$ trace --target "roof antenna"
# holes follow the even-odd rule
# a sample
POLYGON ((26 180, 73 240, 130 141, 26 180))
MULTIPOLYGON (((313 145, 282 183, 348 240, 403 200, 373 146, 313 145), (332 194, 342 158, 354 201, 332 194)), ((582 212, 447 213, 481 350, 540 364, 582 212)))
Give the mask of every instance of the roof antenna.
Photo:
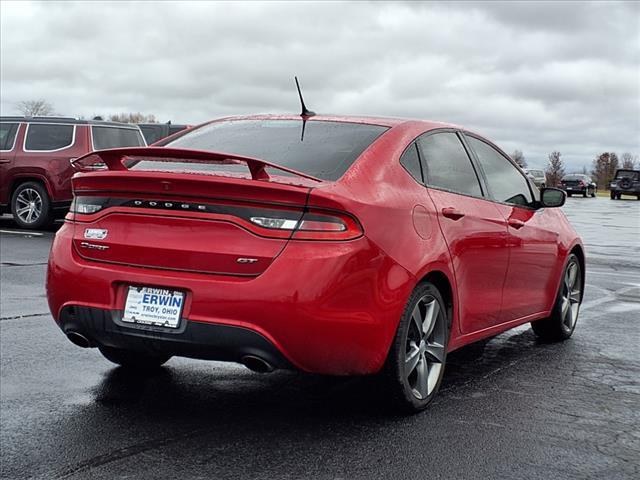
POLYGON ((304 135, 306 124, 308 117, 314 116, 315 112, 308 110, 304 102, 300 87, 297 76, 294 76, 295 81, 301 104, 301 112, 300 116, 302 117, 303 125, 302 123, 301 141, 305 140, 304 139, 304 135))

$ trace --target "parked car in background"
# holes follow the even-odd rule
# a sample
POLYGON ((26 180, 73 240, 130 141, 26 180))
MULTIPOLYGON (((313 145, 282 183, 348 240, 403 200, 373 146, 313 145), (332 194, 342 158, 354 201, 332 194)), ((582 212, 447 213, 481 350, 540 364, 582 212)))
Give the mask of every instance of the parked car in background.
POLYGON ((566 191, 568 197, 570 197, 574 194, 583 195, 585 198, 589 196, 594 197, 596 196, 597 186, 588 175, 580 174, 570 174, 564 176, 561 180, 561 188, 566 191))
POLYGON ((546 175, 544 170, 536 169, 523 169, 530 177, 538 188, 546 188, 546 175))
POLYGON ((622 195, 636 196, 637 199, 640 200, 640 170, 621 169, 617 170, 613 180, 610 184, 610 199, 621 199, 622 195))
POLYGON ((145 146, 145 142, 138 126, 111 122, 60 117, 0 117, 0 213, 12 213, 15 221, 21 228, 34 229, 44 227, 57 217, 65 216, 72 199, 71 178, 75 171, 70 162, 92 151, 111 148, 145 146))
POLYGON ((557 188, 536 189, 510 157, 482 136, 436 122, 380 118, 268 115, 222 119, 197 127, 164 146, 96 152, 76 161, 79 170, 105 164, 109 169, 76 174, 73 179, 76 196, 67 220, 54 238, 49 261, 47 291, 52 316, 71 342, 82 347, 96 347, 109 360, 128 369, 155 368, 175 356, 238 362, 260 373, 283 367, 318 374, 350 375, 380 374, 387 387, 379 391, 410 411, 424 409, 437 393, 450 351, 531 321, 535 334, 553 342, 572 336, 582 299, 585 269, 582 242, 560 208, 566 194, 557 188))
POLYGON ((145 123, 137 124, 139 127, 146 141, 147 145, 151 145, 173 134, 189 128, 189 125, 173 124, 170 122, 165 123, 145 123))

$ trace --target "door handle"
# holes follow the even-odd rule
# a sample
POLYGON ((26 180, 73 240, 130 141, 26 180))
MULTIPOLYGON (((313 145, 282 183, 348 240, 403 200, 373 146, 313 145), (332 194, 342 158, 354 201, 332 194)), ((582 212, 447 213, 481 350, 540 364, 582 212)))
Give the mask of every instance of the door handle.
POLYGON ((516 219, 509 219, 508 221, 508 225, 512 227, 512 228, 519 229, 525 226, 525 224, 523 221, 516 219))
POLYGON ((453 220, 458 220, 466 215, 453 207, 447 207, 442 209, 442 215, 447 218, 449 218, 453 220))

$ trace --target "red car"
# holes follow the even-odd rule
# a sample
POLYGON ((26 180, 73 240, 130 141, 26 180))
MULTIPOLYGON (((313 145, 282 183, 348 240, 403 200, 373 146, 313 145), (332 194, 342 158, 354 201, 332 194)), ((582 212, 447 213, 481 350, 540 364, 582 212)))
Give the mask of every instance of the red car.
POLYGON ((75 171, 69 162, 94 150, 130 146, 145 146, 144 138, 136 125, 61 117, 0 117, 0 213, 12 213, 19 228, 36 229, 44 227, 57 217, 61 218, 66 214, 72 199, 71 178, 75 171))
POLYGON ((47 284, 49 306, 57 323, 72 342, 83 347, 97 347, 107 359, 129 368, 157 367, 173 356, 240 362, 257 372, 287 367, 322 374, 344 375, 381 374, 388 384, 388 394, 410 410, 421 410, 432 400, 442 379, 447 352, 528 322, 546 340, 566 340, 574 330, 583 293, 585 262, 583 244, 560 209, 566 193, 554 188, 538 190, 500 149, 480 136, 454 126, 431 122, 382 118, 257 116, 217 120, 198 127, 163 146, 99 151, 76 162, 78 168, 104 168, 73 177, 74 203, 65 223, 56 235, 49 262, 47 284))

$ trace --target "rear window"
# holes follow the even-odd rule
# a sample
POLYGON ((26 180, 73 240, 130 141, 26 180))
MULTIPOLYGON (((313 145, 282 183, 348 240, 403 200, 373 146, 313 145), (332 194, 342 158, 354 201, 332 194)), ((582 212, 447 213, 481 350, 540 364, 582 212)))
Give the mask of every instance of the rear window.
POLYGON ((615 178, 619 179, 624 178, 629 178, 635 180, 639 179, 639 172, 631 171, 618 171, 615 178))
POLYGON ((25 142, 25 150, 40 151, 48 151, 59 150, 71 146, 73 142, 75 129, 75 125, 55 124, 47 124, 31 123, 28 126, 25 142))
POLYGON ((18 127, 18 123, 0 123, 0 150, 5 151, 9 151, 13 149, 15 139, 18 127))
POLYGON ((91 126, 93 145, 94 150, 98 150, 114 148, 144 146, 145 144, 142 135, 138 129, 101 126, 91 126))
MULTIPOLYGON (((324 180, 334 181, 340 178, 366 148, 388 128, 383 126, 353 123, 309 120, 304 127, 304 136, 302 120, 233 120, 222 122, 217 122, 200 127, 165 145, 169 147, 206 150, 253 157, 296 170, 324 180)), ((246 172, 246 165, 211 165, 210 170, 219 170, 237 172, 246 172)), ((156 167, 152 161, 142 161, 134 168, 147 169, 156 167)), ((180 164, 180 169, 204 169, 201 164, 180 164)), ((167 169, 171 167, 166 164, 157 166, 158 169, 167 169)))

